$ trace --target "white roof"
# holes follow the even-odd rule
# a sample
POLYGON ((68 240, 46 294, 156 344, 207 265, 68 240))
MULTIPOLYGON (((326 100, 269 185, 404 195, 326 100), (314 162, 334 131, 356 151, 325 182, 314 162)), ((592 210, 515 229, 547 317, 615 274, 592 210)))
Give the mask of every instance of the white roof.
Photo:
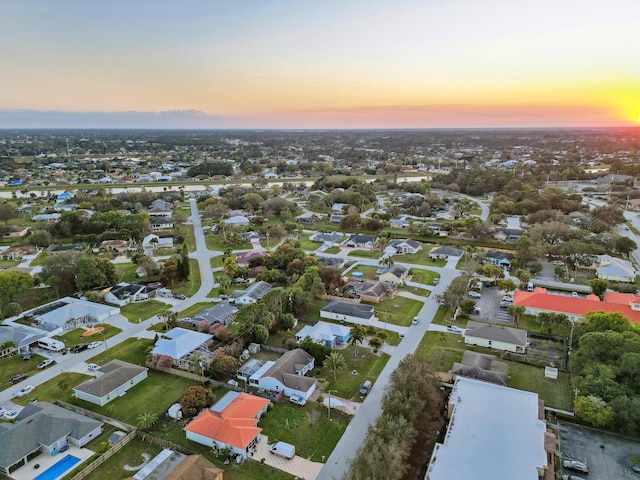
POLYGON ((545 422, 538 419, 538 394, 501 386, 468 378, 458 377, 450 398, 450 404, 455 405, 443 444, 436 444, 425 480, 448 480, 452 479, 483 480, 488 478, 503 479, 538 480, 538 469, 547 466, 547 458, 544 446, 545 422))
POLYGON ((164 334, 168 339, 162 338, 157 341, 151 354, 158 354, 167 355, 177 360, 183 358, 213 338, 211 335, 180 328, 175 328, 164 334))
POLYGON ((54 325, 58 327, 63 327, 65 323, 73 319, 81 318, 87 316, 92 320, 103 320, 108 317, 120 313, 119 308, 78 299, 70 297, 65 297, 46 305, 56 306, 56 308, 44 313, 39 313, 37 308, 25 313, 33 313, 43 324, 54 325))

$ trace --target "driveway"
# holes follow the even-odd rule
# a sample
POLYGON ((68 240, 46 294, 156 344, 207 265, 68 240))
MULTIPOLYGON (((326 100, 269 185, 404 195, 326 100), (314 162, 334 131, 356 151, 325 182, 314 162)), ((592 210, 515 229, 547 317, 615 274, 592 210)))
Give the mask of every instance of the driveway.
POLYGON ((257 445, 257 450, 250 459, 260 461, 264 458, 266 464, 273 467, 291 474, 306 480, 315 480, 324 464, 317 462, 313 462, 297 455, 293 459, 288 459, 272 453, 269 450, 268 436, 262 434, 257 445))
MULTIPOLYGON (((636 479, 640 477, 631 470, 627 461, 627 457, 640 455, 640 442, 634 441, 571 423, 559 422, 559 452, 562 460, 578 460, 586 463, 589 468, 588 478, 602 480, 636 479)), ((563 469, 563 474, 572 474, 582 477, 587 475, 563 469)), ((562 461, 557 468, 562 469, 562 461)))
POLYGON ((500 308, 501 299, 503 295, 497 287, 484 287, 481 298, 475 299, 477 308, 479 308, 480 312, 479 314, 472 314, 470 319, 491 323, 505 323, 509 324, 513 323, 513 318, 508 314, 507 309, 500 308))

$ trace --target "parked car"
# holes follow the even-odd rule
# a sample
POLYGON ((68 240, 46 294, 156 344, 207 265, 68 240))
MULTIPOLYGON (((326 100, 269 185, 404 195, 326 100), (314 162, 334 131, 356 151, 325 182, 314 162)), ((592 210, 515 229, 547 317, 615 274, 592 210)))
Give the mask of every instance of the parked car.
POLYGON ((54 363, 54 359, 48 358, 50 359, 46 359, 39 363, 37 366, 38 369, 43 369, 54 363))
POLYGON ((78 353, 83 351, 90 347, 88 343, 81 343, 71 347, 70 352, 73 353, 78 353))
POLYGON ((30 352, 28 352, 24 354, 22 358, 26 361, 26 360, 30 360, 32 357, 32 353, 30 352))
POLYGON ((413 326, 414 325, 416 325, 420 322, 419 321, 418 317, 414 317, 412 321, 413 326))
POLYGON ((17 397, 22 397, 34 391, 35 387, 32 385, 28 385, 24 387, 18 392, 16 394, 17 397))
POLYGON ((232 282, 233 285, 245 284, 249 282, 249 280, 244 278, 234 278, 232 282))
POLYGON ((501 301, 499 306, 500 306, 501 309, 508 309, 511 305, 511 303, 506 301, 501 301))
POLYGON ((580 477, 573 475, 562 475, 562 480, 586 480, 582 477, 580 477))
POLYGON ((284 442, 277 442, 269 446, 269 451, 274 454, 281 456, 288 459, 292 459, 295 455, 295 446, 284 442))
POLYGON ((438 278, 434 278, 433 281, 433 285, 437 285, 439 284, 439 280, 438 278))
POLYGON ((100 366, 94 363, 89 363, 87 366, 89 370, 96 371, 100 368, 100 366))
POLYGON ((21 374, 17 374, 13 375, 10 379, 10 383, 13 384, 19 383, 20 382, 28 377, 28 375, 23 373, 21 374))
POLYGON ((4 414, 8 411, 5 408, 0 406, 0 416, 4 416, 4 414))
POLYGON ((175 299, 181 300, 185 300, 186 298, 186 296, 182 294, 174 294, 173 297, 175 299))
POLYGON ((564 460, 563 463, 563 467, 569 469, 579 471, 584 473, 588 473, 589 471, 588 466, 583 462, 575 460, 564 460))
POLYGON ((14 410, 8 410, 10 411, 6 411, 3 415, 3 418, 7 420, 13 420, 18 416, 18 412, 14 410))
POLYGON ((227 295, 223 294, 219 295, 219 297, 220 301, 224 301, 228 300, 229 297, 227 295))
POLYGON ((575 292, 571 292, 571 297, 576 298, 580 297, 579 296, 579 294, 578 293, 574 291, 575 292))
POLYGON ((306 404, 306 400, 305 399, 301 397, 296 395, 293 395, 289 397, 290 402, 291 402, 301 406, 303 406, 306 404))
POLYGON ((362 385, 360 389, 360 395, 366 395, 370 390, 372 386, 372 382, 368 380, 367 379, 362 385))
POLYGON ((501 301, 510 302, 508 303, 513 303, 513 297, 505 295, 505 296, 502 297, 501 301))
POLYGON ((448 331, 454 333, 458 333, 460 334, 464 332, 465 331, 461 328, 454 325, 450 325, 446 327, 448 331))
POLYGON ((469 297, 474 299, 478 299, 481 298, 481 294, 478 292, 474 291, 470 291, 468 294, 469 297))
POLYGON ((87 348, 92 349, 100 346, 104 342, 100 341, 95 341, 88 344, 87 348))

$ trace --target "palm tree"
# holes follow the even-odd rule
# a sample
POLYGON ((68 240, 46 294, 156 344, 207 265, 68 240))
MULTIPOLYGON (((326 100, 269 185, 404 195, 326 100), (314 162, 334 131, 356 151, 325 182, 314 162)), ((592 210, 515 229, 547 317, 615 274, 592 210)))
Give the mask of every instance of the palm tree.
POLYGON ((146 411, 139 414, 137 418, 137 423, 139 427, 144 428, 149 428, 155 425, 158 421, 158 417, 153 412, 146 411))
POLYGON ((381 267, 389 267, 395 264, 394 263, 394 262, 390 255, 383 255, 379 260, 378 265, 381 267))
POLYGON ((346 367, 346 362, 342 354, 336 351, 332 351, 329 355, 326 356, 322 366, 333 371, 334 381, 337 381, 337 370, 346 367))
POLYGON ((362 344, 366 336, 366 328, 362 325, 356 325, 350 329, 350 333, 349 344, 354 346, 354 357, 358 357, 357 348, 358 343, 362 344))
POLYGON ((369 344, 373 349, 376 354, 383 345, 384 343, 383 339, 378 336, 372 336, 374 337, 370 337, 368 341, 369 344))
POLYGON ((524 306, 520 305, 510 305, 508 309, 508 313, 514 317, 514 324, 516 324, 517 326, 518 321, 525 311, 526 310, 524 306))

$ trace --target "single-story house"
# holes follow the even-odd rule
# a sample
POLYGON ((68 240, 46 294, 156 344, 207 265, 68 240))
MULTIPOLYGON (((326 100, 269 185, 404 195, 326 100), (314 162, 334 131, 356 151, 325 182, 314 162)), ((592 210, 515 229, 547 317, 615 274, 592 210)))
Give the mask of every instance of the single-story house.
POLYGON ((525 230, 516 228, 496 228, 494 235, 494 238, 511 243, 516 242, 525 232, 525 230))
POLYGON ((408 254, 414 254, 421 250, 422 246, 422 243, 416 240, 408 238, 410 239, 401 239, 393 240, 389 241, 385 250, 386 255, 408 254))
POLYGON ((255 303, 261 299, 272 287, 269 283, 263 281, 259 281, 252 284, 244 290, 236 290, 229 296, 229 300, 233 303, 241 305, 245 305, 251 303, 255 303))
POLYGON ((570 321, 577 321, 588 312, 597 311, 604 311, 610 313, 619 312, 634 323, 640 323, 640 295, 612 292, 604 292, 604 301, 600 301, 599 297, 592 294, 582 297, 569 299, 565 296, 549 294, 545 288, 537 287, 531 292, 517 290, 514 294, 514 305, 520 305, 525 307, 525 313, 536 316, 542 312, 562 313, 566 315, 570 321))
POLYGON ((244 216, 232 216, 232 217, 225 219, 224 222, 226 224, 233 227, 237 227, 248 226, 250 222, 248 218, 244 216))
POLYGON ((31 227, 25 226, 10 225, 8 228, 8 233, 4 237, 11 238, 21 238, 27 235, 31 229, 31 227))
POLYGON ((172 211, 171 209, 161 208, 151 208, 146 212, 152 217, 171 217, 172 215, 172 211))
POLYGON ((228 449, 232 454, 246 457, 259 440, 260 433, 262 429, 257 426, 260 418, 267 411, 269 400, 245 393, 235 392, 228 392, 212 407, 204 410, 189 423, 184 429, 187 439, 215 449, 222 450, 228 449))
POLYGON ((46 402, 29 403, 21 410, 14 423, 4 423, 0 429, 0 444, 4 446, 0 450, 0 472, 8 476, 15 470, 43 453, 50 456, 67 449, 70 444, 82 447, 102 433, 103 423, 83 415, 46 402))
POLYGON ((367 325, 375 318, 375 312, 373 306, 358 303, 354 303, 337 300, 333 300, 320 310, 320 317, 329 319, 338 320, 342 322, 346 322, 367 325))
POLYGON ((305 325, 296 335, 296 340, 298 344, 303 340, 308 337, 316 343, 319 343, 330 348, 333 348, 338 345, 348 343, 350 336, 350 328, 340 325, 319 321, 314 326, 305 325))
POLYGON ((376 276, 379 281, 392 283, 399 284, 403 284, 406 280, 409 273, 409 269, 401 265, 395 264, 390 266, 377 269, 376 276))
POLYGON ((441 259, 448 260, 449 257, 460 257, 464 254, 463 250, 450 247, 443 246, 441 247, 435 247, 429 251, 429 258, 434 259, 441 259))
POLYGON ((345 246, 355 248, 359 248, 372 249, 377 241, 377 237, 368 235, 352 234, 349 238, 345 244, 345 246))
POLYGON ((311 212, 305 212, 295 217, 295 221, 300 223, 313 224, 314 224, 322 220, 321 216, 315 213, 311 212))
POLYGON ((360 298, 361 301, 379 303, 385 299, 394 297, 397 291, 397 284, 393 282, 364 279, 362 280, 354 280, 350 282, 344 287, 343 292, 348 295, 353 295, 360 298))
POLYGON ((131 247, 130 242, 125 240, 106 240, 100 243, 100 248, 104 249, 108 251, 114 251, 119 254, 123 254, 127 252, 131 247))
POLYGON ((174 207, 172 202, 161 199, 156 199, 150 204, 149 209, 159 209, 170 210, 174 207))
POLYGON ((54 222, 60 219, 62 214, 58 213, 49 213, 47 214, 37 214, 32 216, 30 220, 37 222, 54 222))
POLYGON ((13 247, 6 249, 1 252, 1 257, 7 259, 13 260, 17 260, 29 256, 37 256, 42 252, 42 248, 37 247, 33 246, 21 246, 17 247, 13 247))
POLYGON ((86 323, 103 323, 107 322, 109 318, 120 313, 120 309, 117 307, 91 302, 70 297, 65 297, 60 299, 24 312, 21 317, 33 320, 46 329, 53 330, 59 328, 66 330, 71 330, 86 323))
POLYGON ((329 217, 329 221, 332 223, 336 224, 340 224, 342 220, 344 217, 344 215, 335 214, 331 214, 329 217))
POLYGON ((278 360, 265 362, 258 370, 249 377, 249 385, 275 393, 284 392, 285 396, 289 397, 293 395, 299 396, 306 399, 315 391, 316 385, 316 379, 305 376, 307 372, 313 369, 315 365, 314 357, 302 349, 297 348, 284 353, 278 360))
POLYGON ((527 331, 525 330, 508 327, 501 325, 488 324, 473 321, 469 321, 466 329, 463 335, 466 344, 492 348, 497 350, 508 351, 516 353, 525 353, 528 342, 527 339, 527 331))
POLYGON ((596 276, 601 279, 614 282, 634 283, 637 273, 631 262, 618 258, 607 255, 598 255, 598 265, 596 268, 596 276))
POLYGON ((248 267, 251 259, 258 258, 263 258, 263 253, 253 250, 247 250, 249 251, 236 252, 235 254, 237 263, 239 267, 248 267))
POLYGON ((410 224, 406 219, 400 218, 402 219, 394 219, 389 221, 390 226, 394 228, 408 228, 410 224))
POLYGON ((12 342, 16 346, 7 348, 4 351, 0 350, 0 358, 14 353, 21 354, 27 353, 30 349, 32 345, 36 343, 39 339, 45 337, 44 333, 37 332, 36 329, 28 329, 20 326, 6 325, 0 325, 0 345, 6 344, 8 342, 12 342))
POLYGON ((127 305, 132 302, 139 302, 148 300, 156 295, 158 289, 148 285, 135 283, 131 284, 124 282, 116 285, 107 292, 104 297, 105 302, 121 306, 127 305))
POLYGON ((174 248, 174 241, 172 237, 160 237, 154 234, 149 234, 143 238, 142 245, 143 250, 145 255, 150 256, 158 249, 174 248))
POLYGON ((337 232, 327 233, 317 232, 310 236, 309 240, 320 243, 327 246, 339 246, 344 240, 344 234, 337 232))
POLYGON ((221 303, 210 308, 203 310, 193 317, 194 322, 206 321, 212 324, 217 323, 224 325, 230 324, 234 319, 238 309, 232 305, 227 303, 221 303))
POLYGON ((508 377, 508 365, 504 362, 498 361, 494 355, 483 354, 467 350, 464 350, 462 361, 454 363, 450 371, 454 376, 459 376, 481 380, 504 386, 506 386, 508 377))
POLYGON ((213 336, 211 335, 181 328, 173 328, 156 341, 155 345, 151 353, 154 355, 165 355, 171 357, 174 362, 174 366, 181 367, 190 366, 190 358, 194 351, 202 352, 204 358, 209 363, 209 354, 208 345, 212 342, 213 336))
POLYGON ((513 261, 513 254, 504 252, 496 251, 489 251, 485 253, 485 263, 490 262, 502 268, 510 269, 511 264, 512 259, 513 261))
POLYGON ((101 367, 96 372, 96 377, 88 380, 74 387, 74 396, 78 398, 100 406, 104 406, 111 401, 119 397, 124 396, 127 391, 147 378, 148 368, 132 364, 118 360, 113 360, 101 367))
POLYGON ((171 218, 167 217, 158 217, 151 220, 151 231, 157 231, 174 228, 174 222, 171 218))
POLYGON ((440 211, 436 213, 436 219, 441 220, 454 220, 456 219, 456 215, 454 210, 443 210, 445 211, 440 211))

